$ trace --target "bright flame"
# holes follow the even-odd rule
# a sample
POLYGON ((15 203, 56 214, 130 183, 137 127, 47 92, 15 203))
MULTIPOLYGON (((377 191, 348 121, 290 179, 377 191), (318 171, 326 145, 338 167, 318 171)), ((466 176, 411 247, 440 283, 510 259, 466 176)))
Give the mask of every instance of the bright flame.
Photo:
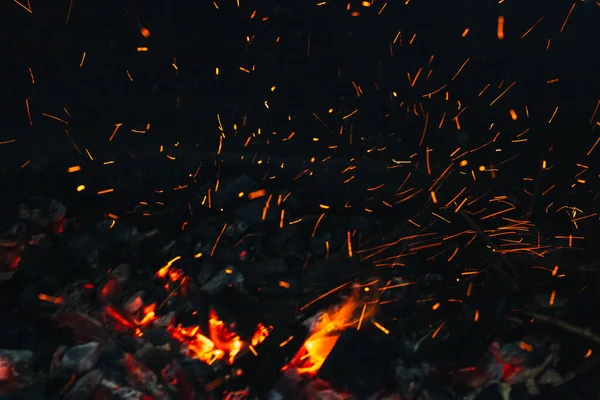
POLYGON ((301 374, 313 375, 318 372, 344 330, 353 325, 358 324, 359 320, 355 316, 355 311, 359 308, 360 304, 353 298, 351 298, 340 306, 332 308, 324 313, 316 325, 300 350, 286 368, 294 367, 301 374))
MULTIPOLYGON (((209 365, 222 358, 227 357, 228 364, 233 364, 236 356, 245 350, 249 350, 256 354, 256 350, 247 343, 241 340, 240 336, 235 333, 235 324, 226 325, 224 321, 220 320, 216 312, 212 310, 209 316, 209 337, 199 333, 199 326, 186 327, 178 326, 169 326, 167 329, 173 338, 186 346, 189 356, 201 360, 209 365)), ((184 286, 188 278, 182 269, 172 267, 173 263, 181 259, 180 255, 171 260, 156 272, 156 276, 163 281, 167 278, 173 282, 180 281, 180 286, 184 286)), ((259 323, 250 343, 254 347, 263 342, 273 328, 259 323)), ((143 312, 143 317, 141 321, 135 321, 138 325, 142 326, 156 319, 156 305, 154 304, 150 307, 146 307, 143 312)), ((165 291, 170 292, 171 286, 167 281, 164 285, 165 291)), ((226 269, 226 273, 233 273, 231 269, 226 269)))
MULTIPOLYGON (((189 356, 196 358, 210 365, 220 359, 227 357, 227 362, 232 365, 235 360, 235 357, 243 351, 248 349, 248 344, 241 340, 240 336, 233 332, 234 325, 228 326, 224 321, 220 320, 215 312, 211 310, 209 322, 209 337, 205 336, 199 332, 200 328, 196 326, 186 328, 181 326, 173 327, 169 327, 168 330, 173 338, 187 346, 189 356)), ((268 335, 271 329, 259 323, 251 342, 254 345, 260 344, 268 335)))

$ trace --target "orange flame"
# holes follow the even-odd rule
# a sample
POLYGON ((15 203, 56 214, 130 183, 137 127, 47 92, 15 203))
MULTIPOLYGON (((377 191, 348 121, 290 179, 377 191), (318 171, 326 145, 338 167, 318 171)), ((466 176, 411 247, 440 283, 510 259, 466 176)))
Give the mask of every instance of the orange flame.
POLYGON ((308 375, 313 375, 318 372, 344 330, 353 325, 359 323, 359 319, 355 318, 356 310, 360 305, 356 299, 351 298, 340 306, 331 309, 325 312, 298 353, 286 368, 294 367, 298 373, 308 375))
MULTIPOLYGON (((209 337, 199 333, 200 328, 196 326, 191 327, 173 326, 167 327, 168 331, 173 338, 186 346, 190 357, 194 357, 210 365, 216 361, 227 356, 228 364, 233 364, 236 356, 244 350, 249 350, 256 354, 256 350, 243 341, 234 331, 234 324, 229 326, 219 319, 215 311, 211 311, 209 318, 209 337)), ((156 276, 163 281, 167 278, 174 283, 180 280, 180 287, 184 285, 188 278, 182 269, 172 267, 173 263, 181 259, 180 255, 171 260, 156 272, 156 276)), ((262 342, 269 334, 272 328, 267 328, 263 324, 259 324, 251 340, 251 345, 254 346, 262 342)), ((154 304, 143 310, 143 317, 141 321, 136 321, 137 325, 143 326, 156 319, 156 305, 154 304)), ((170 292, 171 286, 167 281, 164 285, 165 291, 170 292)), ((225 272, 232 273, 231 269, 226 269, 225 272)))
MULTIPOLYGON (((213 310, 210 315, 209 324, 209 337, 205 336, 199 332, 200 328, 196 326, 185 328, 180 326, 167 328, 169 332, 174 339, 186 345, 189 352, 189 356, 194 357, 210 365, 216 361, 227 357, 227 362, 232 365, 235 360, 235 357, 243 351, 248 349, 248 344, 241 340, 240 336, 235 333, 229 328, 225 322, 219 319, 216 313, 213 310)), ((257 330, 254 334, 251 342, 253 345, 261 343, 270 332, 270 328, 265 327, 263 324, 258 324, 257 330)))

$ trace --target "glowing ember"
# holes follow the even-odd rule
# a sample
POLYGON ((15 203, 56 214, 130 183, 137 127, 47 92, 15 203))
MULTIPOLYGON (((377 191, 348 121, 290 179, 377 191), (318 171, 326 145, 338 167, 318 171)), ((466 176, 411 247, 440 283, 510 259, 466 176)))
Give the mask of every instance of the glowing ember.
POLYGON ((235 357, 240 351, 244 345, 239 336, 230 330, 222 320, 218 319, 216 312, 212 309, 210 313, 209 326, 210 336, 217 347, 225 351, 229 356, 229 363, 233 363, 235 357))
POLYGON ((216 349, 214 342, 205 336, 197 332, 199 331, 199 327, 185 328, 179 326, 177 327, 169 327, 168 330, 172 337, 187 346, 188 351, 188 356, 194 357, 210 365, 225 355, 224 351, 220 349, 216 349))

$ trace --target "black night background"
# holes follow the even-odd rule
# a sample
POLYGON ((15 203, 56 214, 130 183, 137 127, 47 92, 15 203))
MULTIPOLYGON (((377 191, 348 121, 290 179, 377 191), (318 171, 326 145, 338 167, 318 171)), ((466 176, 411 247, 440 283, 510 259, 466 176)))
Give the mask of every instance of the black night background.
POLYGON ((596 354, 600 340, 599 202, 600 90, 598 51, 600 3, 593 1, 448 0, 292 1, 231 0, 175 2, 161 1, 5 0, 0 7, 3 93, 0 148, 0 398, 21 399, 323 399, 445 399, 598 398, 596 354), (197 334, 214 346, 199 351, 197 334))

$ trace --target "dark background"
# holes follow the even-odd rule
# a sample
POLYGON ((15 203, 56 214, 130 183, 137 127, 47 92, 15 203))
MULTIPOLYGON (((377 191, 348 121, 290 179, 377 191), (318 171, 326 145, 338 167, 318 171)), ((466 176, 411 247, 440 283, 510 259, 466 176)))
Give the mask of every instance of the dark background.
MULTIPOLYGON (((370 8, 355 2, 330 1, 319 7, 314 1, 264 1, 228 0, 194 2, 73 0, 68 22, 69 1, 31 1, 31 13, 9 0, 2 4, 3 93, 5 97, 0 141, 14 141, 0 146, 0 164, 10 184, 25 183, 44 170, 44 182, 72 192, 77 183, 85 183, 92 191, 114 186, 115 177, 131 190, 145 170, 154 175, 156 169, 177 171, 169 185, 174 186, 198 165, 211 159, 236 160, 233 169, 245 170, 256 152, 279 162, 286 161, 300 172, 311 157, 322 159, 368 161, 361 170, 365 176, 346 188, 356 194, 357 186, 376 186, 384 181, 397 188, 408 172, 384 172, 393 160, 412 160, 423 175, 425 150, 431 148, 432 182, 450 162, 449 154, 460 145, 463 150, 476 148, 502 132, 496 144, 468 155, 469 167, 490 166, 512 158, 499 169, 495 180, 483 176, 475 183, 464 178, 474 191, 505 190, 525 199, 523 177, 535 178, 542 160, 549 160, 541 189, 558 184, 540 206, 577 201, 589 206, 597 193, 597 151, 586 156, 598 135, 591 117, 600 98, 597 53, 599 7, 593 2, 577 2, 563 32, 559 32, 573 1, 430 1, 390 2, 375 1, 370 8), (135 166, 116 168, 101 163, 119 158, 146 157, 135 166), (429 112, 428 132, 420 146, 424 117, 407 111, 410 104, 429 112), (575 184, 576 162, 589 166, 585 185, 575 184), (77 182, 63 171, 67 165, 83 165, 85 175, 77 175, 77 182), (497 16, 505 16, 505 40, 496 39, 497 16), (460 116, 461 132, 451 120, 458 112, 457 101, 468 108, 460 116), (444 91, 429 99, 422 96, 445 85, 451 101, 444 101, 444 91), (224 127, 223 151, 216 157, 220 136, 217 113, 224 127), (409 86, 407 73, 414 77, 420 66, 425 68, 414 87, 409 86), (489 103, 514 81, 516 85, 491 107, 489 103), (449 80, 468 57, 469 61, 456 80, 449 80), (432 75, 426 80, 427 65, 433 54, 432 75), (108 142, 116 123, 123 123, 113 140, 108 142), (526 142, 512 142, 527 128, 526 142), (521 36, 543 16, 543 20, 522 40, 521 36), (508 109, 515 109, 520 119, 511 121, 508 109), (151 36, 144 39, 139 28, 149 28, 151 36), (132 133, 132 129, 142 130, 152 124, 146 134, 132 133), (24 102, 28 99, 31 112, 31 125, 24 102), (68 125, 41 114, 62 117, 68 125), (442 129, 437 127, 443 113, 447 113, 442 129), (551 124, 547 123, 557 105, 558 111, 551 124), (179 157, 177 161, 166 161, 166 154, 179 157), (363 90, 358 98, 352 81, 363 90), (346 119, 342 117, 356 109, 360 111, 346 119), (477 95, 489 83, 490 87, 482 96, 477 95), (147 52, 135 51, 140 46, 149 47, 147 52), (282 140, 295 131, 293 140, 282 140), (402 39, 392 43, 400 30, 402 39), (36 78, 32 85, 29 67, 36 78), (250 135, 252 144, 243 147, 250 135), (466 27, 469 35, 460 37, 466 27)), ((327 169, 315 181, 344 180, 327 169)), ((341 194, 333 196, 343 203, 349 197, 341 194)), ((443 200, 457 192, 449 189, 443 200)))

